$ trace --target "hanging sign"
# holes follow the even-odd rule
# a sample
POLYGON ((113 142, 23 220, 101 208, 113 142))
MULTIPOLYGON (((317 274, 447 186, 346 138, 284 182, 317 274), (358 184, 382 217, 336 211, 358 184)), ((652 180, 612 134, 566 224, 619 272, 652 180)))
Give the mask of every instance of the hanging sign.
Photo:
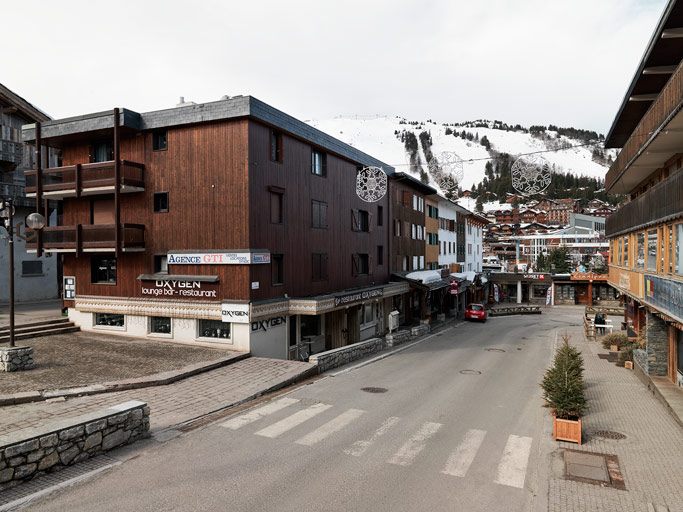
POLYGON ((234 304, 236 303, 223 303, 221 306, 221 318, 222 322, 231 323, 243 323, 247 324, 250 323, 249 317, 250 309, 250 305, 242 303, 234 304))
POLYGON ((177 253, 169 252, 167 256, 167 263, 170 265, 219 265, 242 264, 266 264, 270 263, 270 253, 266 252, 219 252, 197 253, 177 253))

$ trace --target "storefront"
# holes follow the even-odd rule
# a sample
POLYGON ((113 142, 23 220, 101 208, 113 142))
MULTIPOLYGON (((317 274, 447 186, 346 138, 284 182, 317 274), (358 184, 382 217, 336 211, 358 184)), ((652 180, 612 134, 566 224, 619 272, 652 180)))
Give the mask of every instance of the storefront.
POLYGON ((536 304, 546 304, 548 301, 548 294, 552 286, 552 281, 549 274, 539 273, 491 273, 489 279, 491 286, 498 285, 500 302, 536 304))
POLYGON ((571 274, 561 274, 553 275, 552 278, 554 285, 554 304, 558 305, 565 304, 576 304, 592 306, 607 303, 613 304, 619 300, 620 293, 609 284, 607 274, 597 274, 590 272, 575 272, 571 274))

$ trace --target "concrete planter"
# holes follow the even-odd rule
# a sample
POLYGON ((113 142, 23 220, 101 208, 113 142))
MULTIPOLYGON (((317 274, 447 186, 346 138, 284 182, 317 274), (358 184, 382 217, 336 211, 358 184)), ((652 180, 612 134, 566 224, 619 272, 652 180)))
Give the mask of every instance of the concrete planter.
POLYGON ((0 347, 0 371, 7 372, 29 370, 35 368, 35 364, 33 358, 33 347, 0 347))
POLYGON ((553 412, 553 439, 558 440, 572 442, 582 445, 582 419, 574 420, 558 419, 553 412))

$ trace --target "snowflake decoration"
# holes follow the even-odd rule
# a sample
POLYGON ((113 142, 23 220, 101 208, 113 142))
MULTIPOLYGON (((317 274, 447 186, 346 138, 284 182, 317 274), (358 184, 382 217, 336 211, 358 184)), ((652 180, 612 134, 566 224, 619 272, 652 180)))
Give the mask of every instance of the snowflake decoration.
POLYGON ((362 168, 358 173, 356 179, 356 193, 363 201, 370 202, 376 202, 383 198, 387 192, 387 176, 381 168, 373 166, 362 168))
POLYGON ((551 173, 548 164, 542 159, 536 155, 528 155, 523 158, 521 157, 516 160, 512 166, 511 170, 512 174, 512 185, 515 190, 523 195, 531 195, 539 193, 543 191, 550 185, 551 179, 551 173))
POLYGON ((429 164, 429 169, 432 176, 439 187, 445 192, 455 193, 464 176, 463 161, 455 152, 441 152, 438 157, 432 158, 429 164))

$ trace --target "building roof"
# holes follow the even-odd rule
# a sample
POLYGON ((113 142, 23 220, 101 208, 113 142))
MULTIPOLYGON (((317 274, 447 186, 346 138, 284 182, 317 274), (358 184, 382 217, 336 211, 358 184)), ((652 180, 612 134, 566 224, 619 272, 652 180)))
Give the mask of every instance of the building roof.
POLYGON ((683 1, 675 0, 669 0, 647 46, 625 95, 617 114, 605 140, 605 147, 622 148, 645 114, 671 77, 672 73, 680 63, 683 55, 683 39, 680 35, 683 31, 683 1))
POLYGON ((436 189, 433 188, 419 180, 407 173, 394 171, 391 175, 393 180, 407 183, 411 186, 424 194, 429 195, 433 195, 437 193, 436 189))
MULTIPOLYGON (((129 109, 120 109, 120 125, 124 131, 140 131, 242 118, 254 119, 335 154, 362 165, 381 167, 389 176, 395 172, 393 167, 319 130, 251 96, 236 96, 231 98, 200 104, 184 104, 174 108, 144 113, 138 113, 129 109)), ((46 145, 57 146, 86 134, 97 136, 110 132, 114 125, 113 110, 43 122, 41 126, 41 138, 46 145)), ((29 142, 35 140, 35 125, 24 125, 23 130, 23 140, 29 142)), ((430 193, 436 192, 430 188, 430 193)))
POLYGON ((38 121, 42 122, 50 120, 50 116, 30 103, 0 83, 0 107, 2 103, 6 103, 15 108, 19 114, 33 122, 38 121))

